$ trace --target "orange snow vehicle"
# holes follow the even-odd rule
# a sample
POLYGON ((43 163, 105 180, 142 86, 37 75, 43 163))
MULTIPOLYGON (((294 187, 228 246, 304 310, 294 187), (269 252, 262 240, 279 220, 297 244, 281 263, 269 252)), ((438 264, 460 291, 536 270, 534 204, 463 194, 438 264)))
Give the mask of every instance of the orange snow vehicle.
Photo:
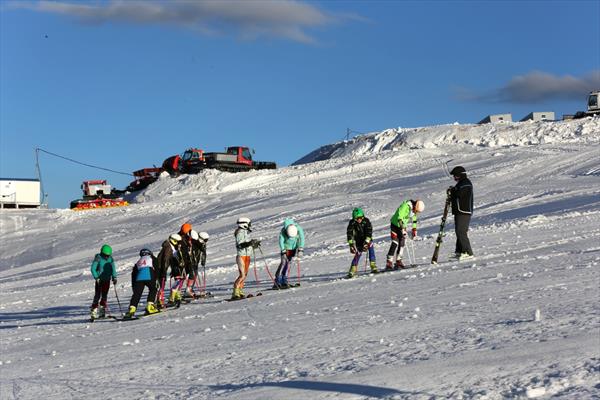
POLYGON ((126 206, 130 204, 122 198, 120 191, 113 190, 111 185, 107 184, 107 180, 89 180, 82 183, 81 188, 83 192, 83 199, 71 201, 70 208, 75 211, 80 210, 86 210, 102 208, 126 206))

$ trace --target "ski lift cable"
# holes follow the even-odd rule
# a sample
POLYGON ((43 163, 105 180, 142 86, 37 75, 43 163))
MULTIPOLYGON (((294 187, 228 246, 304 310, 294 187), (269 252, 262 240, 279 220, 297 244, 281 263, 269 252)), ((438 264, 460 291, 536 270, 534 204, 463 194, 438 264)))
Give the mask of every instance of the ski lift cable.
MULTIPOLYGON (((74 163, 92 168, 98 169, 118 174, 120 174, 128 176, 134 176, 130 173, 128 173, 114 170, 81 162, 49 151, 40 148, 36 148, 36 152, 40 151, 53 156, 69 161, 74 163)), ((38 170, 39 168, 39 162, 38 164, 38 170)))

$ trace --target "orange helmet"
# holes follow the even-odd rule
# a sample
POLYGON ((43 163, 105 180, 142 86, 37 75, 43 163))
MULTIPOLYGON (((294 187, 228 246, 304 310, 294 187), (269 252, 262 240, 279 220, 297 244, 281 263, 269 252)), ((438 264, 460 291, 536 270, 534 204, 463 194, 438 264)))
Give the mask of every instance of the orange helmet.
POLYGON ((192 229, 192 225, 189 223, 185 223, 181 226, 180 233, 187 235, 189 234, 192 229))

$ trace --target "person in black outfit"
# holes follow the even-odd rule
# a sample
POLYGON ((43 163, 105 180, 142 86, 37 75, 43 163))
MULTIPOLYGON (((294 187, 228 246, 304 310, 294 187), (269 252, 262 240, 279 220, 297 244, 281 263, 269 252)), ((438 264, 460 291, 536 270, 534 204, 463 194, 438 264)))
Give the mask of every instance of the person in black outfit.
POLYGON ((462 166, 458 166, 453 168, 450 173, 456 182, 455 186, 449 188, 451 199, 452 214, 454 215, 456 239, 455 257, 461 259, 472 257, 473 253, 467 233, 473 211, 473 188, 472 183, 467 177, 466 169, 462 166))
POLYGON ((352 213, 352 219, 349 221, 347 229, 347 238, 351 253, 354 255, 347 278, 354 278, 357 274, 359 261, 363 252, 367 252, 369 257, 372 273, 377 273, 376 260, 375 253, 372 241, 372 225, 369 219, 365 217, 363 210, 360 208, 355 208, 352 213))

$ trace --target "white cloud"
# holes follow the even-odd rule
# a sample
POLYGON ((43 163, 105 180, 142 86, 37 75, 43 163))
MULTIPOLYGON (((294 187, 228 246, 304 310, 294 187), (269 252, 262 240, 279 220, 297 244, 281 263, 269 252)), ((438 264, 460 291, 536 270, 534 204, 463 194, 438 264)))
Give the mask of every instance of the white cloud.
POLYGON ((51 13, 73 17, 84 23, 101 24, 111 22, 142 24, 159 24, 184 27, 206 33, 225 33, 236 30, 240 36, 246 38, 257 38, 262 36, 283 38, 304 43, 314 43, 315 39, 306 31, 311 28, 326 26, 340 19, 326 13, 313 5, 293 0, 172 0, 168 1, 160 0, 149 1, 131 0, 115 0, 99 3, 79 3, 43 0, 35 2, 15 2, 10 5, 16 8, 24 8, 40 12, 51 13))
POLYGON ((580 77, 575 77, 570 75, 558 76, 539 71, 534 71, 524 75, 519 75, 514 77, 506 84, 498 88, 486 93, 480 93, 464 88, 459 88, 456 90, 459 98, 466 101, 480 101, 496 103, 500 102, 505 103, 510 103, 533 104, 557 99, 566 100, 580 100, 591 91, 600 89, 600 70, 596 70, 580 77))

